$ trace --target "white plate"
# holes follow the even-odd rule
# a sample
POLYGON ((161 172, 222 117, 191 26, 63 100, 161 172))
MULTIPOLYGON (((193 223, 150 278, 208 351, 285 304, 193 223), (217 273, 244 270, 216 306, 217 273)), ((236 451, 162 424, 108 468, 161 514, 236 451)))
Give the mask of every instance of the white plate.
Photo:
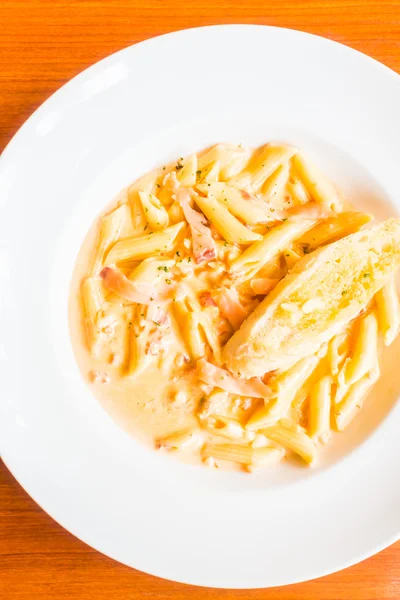
MULTIPOLYGON (((64 527, 95 548, 125 564, 165 578, 199 585, 242 588, 282 585, 321 576, 357 562, 395 541, 400 534, 400 406, 393 408, 396 386, 388 387, 324 459, 315 471, 287 465, 249 476, 182 465, 138 445, 114 424, 83 384, 72 353, 67 326, 67 296, 72 267, 83 236, 98 211, 128 182, 155 164, 218 141, 241 141, 252 145, 279 138, 305 147, 349 195, 363 195, 368 202, 399 198, 400 78, 389 69, 346 47, 300 32, 266 27, 234 25, 190 30, 163 36, 123 50, 86 70, 49 99, 25 124, 7 148, 1 160, 0 282, 1 294, 1 451, 3 460, 31 496, 64 527), (390 418, 382 419, 391 407, 390 418)), ((388 360, 385 369, 395 368, 388 360)))

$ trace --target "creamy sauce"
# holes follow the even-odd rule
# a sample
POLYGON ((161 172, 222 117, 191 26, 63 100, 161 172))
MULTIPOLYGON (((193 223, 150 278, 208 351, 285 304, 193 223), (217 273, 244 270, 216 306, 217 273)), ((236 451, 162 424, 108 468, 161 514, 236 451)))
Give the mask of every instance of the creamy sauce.
MULTIPOLYGON (((81 295, 81 286, 89 270, 99 229, 100 216, 93 225, 86 238, 79 253, 72 280, 69 307, 70 332, 75 355, 83 376, 95 395, 107 411, 125 430, 145 443, 154 445, 154 438, 162 437, 173 431, 196 424, 190 405, 185 412, 174 407, 173 398, 178 389, 189 391, 193 405, 197 400, 201 391, 191 388, 189 380, 171 383, 168 362, 170 358, 174 359, 176 354, 183 349, 176 340, 172 340, 166 353, 151 364, 138 376, 131 379, 123 374, 125 355, 125 333, 120 325, 129 317, 129 312, 122 302, 114 302, 113 306, 118 324, 115 333, 106 343, 102 353, 97 358, 89 350, 86 337, 85 317, 83 313, 81 295), (103 375, 111 380, 104 382, 100 380, 103 375), (95 378, 94 373, 100 373, 99 381, 95 378)), ((128 225, 121 237, 131 233, 128 225)), ((115 207, 118 202, 114 202, 108 208, 106 212, 115 207)))
MULTIPOLYGON (((172 310, 166 323, 157 322, 157 308, 152 307, 154 320, 150 322, 150 344, 146 357, 146 366, 142 371, 131 376, 126 375, 129 342, 127 340, 135 330, 137 318, 149 319, 148 308, 132 309, 133 305, 110 291, 105 291, 105 301, 109 310, 102 323, 100 318, 101 341, 97 355, 90 351, 87 336, 87 317, 82 306, 82 283, 90 272, 102 217, 123 202, 128 201, 129 190, 124 190, 91 227, 79 253, 72 278, 69 305, 69 318, 71 338, 76 358, 82 374, 92 391, 105 409, 122 428, 145 444, 155 447, 171 434, 192 431, 190 439, 174 453, 181 459, 191 462, 201 462, 200 448, 206 442, 232 443, 199 425, 198 410, 210 394, 210 387, 198 380, 194 369, 195 363, 191 358, 183 325, 179 320, 179 312, 172 310), (155 341, 153 353, 151 340, 155 341)), ((197 295, 221 286, 225 279, 229 262, 240 253, 239 244, 227 243, 217 235, 220 263, 220 268, 204 263, 199 266, 187 264, 187 272, 195 271, 194 278, 180 272, 180 281, 188 282, 197 295)), ((229 417, 245 423, 253 412, 263 404, 262 400, 233 396, 230 409, 227 413, 229 417)), ((118 239, 145 234, 140 224, 145 216, 141 207, 135 218, 136 203, 133 207, 133 221, 127 220, 119 233, 118 239)), ((213 325, 226 342, 235 329, 211 307, 209 311, 213 325)), ((164 253, 164 257, 187 261, 193 254, 182 240, 172 250, 164 253)), ((253 301, 246 292, 242 297, 247 315, 260 301, 253 295, 253 301)), ((275 272, 283 267, 281 259, 270 264, 271 273, 264 270, 263 278, 273 277, 275 272)), ((128 276, 140 261, 124 262, 120 270, 128 276)), ((296 202, 286 189, 284 193, 288 208, 296 202)), ((264 235, 269 230, 263 226, 256 226, 252 229, 264 235)), ((297 406, 301 408, 305 393, 299 390, 297 406)), ((205 351, 207 359, 213 358, 208 347, 205 351)), ((168 166, 162 176, 171 171, 174 166, 168 166)), ((295 403, 293 414, 298 410, 295 403)), ((302 423, 301 414, 297 421, 302 423)), ((163 272, 159 274, 168 279, 163 272)))

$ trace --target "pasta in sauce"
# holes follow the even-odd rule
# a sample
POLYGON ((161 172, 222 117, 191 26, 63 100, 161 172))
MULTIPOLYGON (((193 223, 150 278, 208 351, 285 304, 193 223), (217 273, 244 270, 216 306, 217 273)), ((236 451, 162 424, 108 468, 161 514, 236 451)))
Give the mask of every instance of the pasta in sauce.
MULTIPOLYGON (((353 210, 337 189, 302 153, 292 146, 269 144, 252 151, 236 145, 221 144, 147 173, 120 194, 112 207, 95 222, 81 249, 74 272, 70 302, 70 326, 77 360, 95 395, 120 424, 154 447, 212 467, 232 466, 249 471, 273 464, 294 453, 311 465, 317 461, 319 445, 328 443, 333 430, 341 431, 352 421, 379 375, 378 345, 381 332, 385 345, 393 342, 400 328, 400 307, 392 276, 399 261, 400 249, 393 250, 385 272, 365 272, 360 275, 365 297, 349 320, 332 325, 331 335, 287 364, 264 373, 262 347, 255 375, 246 372, 253 350, 243 357, 244 375, 236 369, 246 330, 258 331, 266 318, 269 300, 275 298, 284 320, 285 338, 307 339, 307 330, 301 329, 302 320, 326 310, 326 300, 315 293, 299 305, 292 301, 280 301, 293 281, 300 281, 313 256, 321 257, 346 238, 357 244, 366 243, 361 233, 373 217, 353 210)), ((359 292, 346 287, 341 295, 353 298, 359 292)), ((386 236, 399 224, 385 227, 386 236)), ((336 314, 347 311, 338 304, 336 314)))

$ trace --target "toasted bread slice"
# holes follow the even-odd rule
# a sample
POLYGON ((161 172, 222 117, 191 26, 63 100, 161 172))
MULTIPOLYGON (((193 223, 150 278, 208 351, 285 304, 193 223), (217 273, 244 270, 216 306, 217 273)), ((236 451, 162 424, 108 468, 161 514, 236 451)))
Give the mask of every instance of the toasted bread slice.
POLYGON ((400 263, 400 219, 390 219, 365 230, 359 231, 314 252, 301 259, 290 272, 261 303, 226 344, 222 357, 228 368, 235 376, 248 378, 262 375, 272 370, 288 368, 302 358, 313 353, 342 328, 344 324, 355 318, 360 311, 383 286, 400 263))

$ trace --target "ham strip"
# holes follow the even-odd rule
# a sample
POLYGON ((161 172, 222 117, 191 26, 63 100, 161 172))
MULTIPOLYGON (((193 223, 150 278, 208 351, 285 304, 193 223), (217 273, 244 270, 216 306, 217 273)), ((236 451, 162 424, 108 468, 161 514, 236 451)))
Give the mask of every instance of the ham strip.
POLYGON ((190 227, 192 236, 193 252, 197 264, 203 262, 213 260, 217 257, 215 242, 212 236, 210 228, 206 225, 206 220, 203 214, 196 211, 190 206, 190 193, 184 188, 180 188, 176 195, 177 200, 182 208, 186 219, 190 227))
POLYGON ((281 220, 287 216, 285 211, 276 209, 260 198, 253 194, 241 189, 240 192, 244 200, 249 202, 263 211, 266 215, 265 222, 272 221, 277 221, 281 220))
POLYGON ((169 289, 163 292, 157 290, 153 284, 149 283, 139 283, 130 281, 123 273, 116 268, 112 267, 104 267, 100 274, 104 285, 107 289, 115 293, 122 298, 131 302, 147 305, 154 301, 167 300, 172 291, 169 289))
POLYGON ((252 378, 247 380, 243 379, 238 379, 226 370, 215 366, 203 358, 197 361, 197 375, 201 381, 208 384, 226 391, 230 393, 248 397, 268 399, 275 395, 270 388, 262 382, 260 378, 252 378))
POLYGON ((241 303, 239 299, 237 291, 234 289, 222 288, 213 294, 213 297, 221 313, 229 322, 235 330, 239 328, 242 323, 247 317, 248 313, 241 303))

